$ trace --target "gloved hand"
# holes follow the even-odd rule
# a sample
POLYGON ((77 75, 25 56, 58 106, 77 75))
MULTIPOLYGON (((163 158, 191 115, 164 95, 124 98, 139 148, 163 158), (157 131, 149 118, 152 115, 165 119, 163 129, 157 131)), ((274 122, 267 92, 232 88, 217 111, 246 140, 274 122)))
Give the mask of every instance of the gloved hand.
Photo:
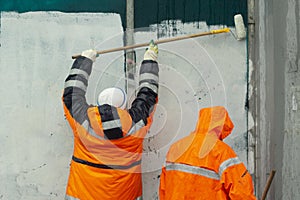
POLYGON ((81 56, 83 56, 90 59, 94 62, 95 62, 96 58, 97 57, 98 57, 97 51, 96 50, 88 49, 90 50, 86 50, 82 52, 81 56))
POLYGON ((144 60, 151 60, 155 61, 157 60, 158 52, 158 48, 157 44, 155 44, 153 40, 151 40, 147 49, 144 55, 144 60))

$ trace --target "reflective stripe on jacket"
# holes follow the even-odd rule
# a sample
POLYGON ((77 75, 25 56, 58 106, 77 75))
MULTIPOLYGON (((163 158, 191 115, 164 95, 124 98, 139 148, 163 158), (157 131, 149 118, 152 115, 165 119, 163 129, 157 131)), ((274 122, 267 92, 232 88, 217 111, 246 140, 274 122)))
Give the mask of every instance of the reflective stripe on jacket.
POLYGON ((66 193, 66 198, 72 199, 89 200, 112 200, 119 199, 134 200, 142 195, 141 168, 142 146, 144 138, 152 122, 152 118, 157 101, 158 79, 158 63, 151 61, 143 61, 140 71, 140 86, 143 82, 143 86, 139 88, 136 99, 133 102, 129 110, 123 110, 106 104, 99 106, 88 105, 85 96, 88 84, 88 79, 92 70, 92 61, 82 56, 76 59, 66 80, 63 98, 64 109, 65 115, 73 131, 74 137, 74 150, 70 168, 69 178, 66 193))
MULTIPOLYGON (((65 200, 80 200, 78 198, 74 198, 74 197, 67 195, 65 196, 65 200)), ((133 200, 142 200, 142 196, 138 197, 135 199, 133 200)))
POLYGON ((196 130, 186 137, 173 144, 170 148, 167 155, 165 167, 163 167, 160 179, 160 189, 159 194, 161 200, 225 200, 255 200, 252 179, 245 166, 239 159, 235 153, 228 145, 220 140, 228 136, 233 128, 232 123, 225 108, 221 107, 204 108, 200 112, 196 130))

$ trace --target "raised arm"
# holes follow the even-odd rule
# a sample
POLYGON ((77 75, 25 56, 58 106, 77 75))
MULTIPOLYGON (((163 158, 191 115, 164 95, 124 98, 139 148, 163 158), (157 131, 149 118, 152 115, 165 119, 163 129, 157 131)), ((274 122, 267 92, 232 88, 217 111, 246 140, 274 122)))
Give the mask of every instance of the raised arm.
POLYGON ((137 96, 133 102, 129 112, 131 116, 134 123, 145 123, 142 125, 147 125, 148 121, 147 119, 153 112, 158 99, 158 91, 159 83, 158 85, 159 75, 159 69, 158 64, 156 60, 157 59, 158 49, 156 44, 155 44, 151 40, 148 50, 145 52, 144 57, 139 73, 139 86, 137 96))
POLYGON ((92 50, 87 50, 82 53, 74 62, 68 75, 65 81, 63 97, 62 99, 63 101, 66 115, 71 115, 73 119, 75 119, 78 123, 82 124, 87 118, 87 110, 89 106, 86 101, 86 97, 85 96, 88 84, 88 80, 92 70, 92 65, 95 60, 96 56, 96 51, 92 50))

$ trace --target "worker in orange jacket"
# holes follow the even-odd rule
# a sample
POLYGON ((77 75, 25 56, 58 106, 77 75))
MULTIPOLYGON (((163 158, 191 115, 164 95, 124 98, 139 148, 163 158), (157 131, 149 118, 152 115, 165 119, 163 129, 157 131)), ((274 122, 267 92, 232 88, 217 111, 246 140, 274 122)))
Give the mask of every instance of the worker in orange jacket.
POLYGON ((158 74, 159 70, 157 60, 158 46, 151 42, 147 51, 145 52, 144 57, 139 73, 139 87, 137 91, 137 96, 128 110, 124 109, 126 104, 126 95, 121 88, 109 88, 100 93, 98 100, 98 105, 89 105, 86 101, 85 96, 88 84, 88 80, 92 70, 92 65, 96 58, 97 52, 93 50, 84 51, 74 62, 70 72, 65 81, 63 97, 63 102, 65 115, 73 131, 74 137, 74 150, 70 167, 69 177, 66 192, 65 200, 134 200, 142 198, 141 163, 143 140, 152 123, 152 118, 158 98, 158 74))
POLYGON ((220 106, 205 108, 200 110, 199 117, 196 128, 191 134, 173 144, 167 153, 165 166, 163 167, 160 179, 159 195, 161 200, 251 200, 255 200, 252 178, 244 165, 239 159, 233 150, 226 144, 222 140, 230 134, 234 126, 225 108, 220 106))

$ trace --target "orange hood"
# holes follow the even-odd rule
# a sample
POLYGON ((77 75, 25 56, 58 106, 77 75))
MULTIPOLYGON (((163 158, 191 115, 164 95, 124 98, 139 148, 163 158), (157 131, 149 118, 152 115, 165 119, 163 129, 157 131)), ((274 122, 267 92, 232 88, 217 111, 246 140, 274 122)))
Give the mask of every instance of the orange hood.
POLYGON ((234 127, 234 126, 230 118, 226 109, 222 106, 216 106, 214 107, 210 107, 201 109, 199 112, 199 117, 196 128, 195 132, 197 133, 210 134, 214 134, 221 140, 222 140, 228 136, 231 132, 234 127))

